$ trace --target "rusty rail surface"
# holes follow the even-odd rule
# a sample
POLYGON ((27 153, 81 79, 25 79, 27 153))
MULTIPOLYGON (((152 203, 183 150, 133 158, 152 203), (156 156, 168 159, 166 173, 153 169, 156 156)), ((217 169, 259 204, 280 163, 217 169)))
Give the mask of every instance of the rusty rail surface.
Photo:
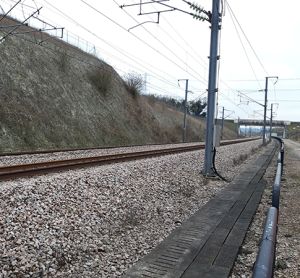
MULTIPOLYGON (((17 177, 24 176, 30 176, 52 172, 56 172, 62 170, 66 170, 96 165, 110 164, 115 163, 153 157, 183 152, 193 151, 203 149, 205 148, 205 144, 198 144, 198 145, 169 148, 146 151, 133 152, 129 152, 118 154, 105 155, 101 156, 97 156, 78 158, 72 159, 56 160, 41 162, 0 167, 0 180, 12 179, 17 177)), ((249 138, 245 139, 229 140, 221 142, 221 145, 235 144, 250 141, 257 140, 257 138, 249 138)))
MULTIPOLYGON (((175 146, 181 144, 187 144, 194 143, 198 145, 200 145, 205 144, 202 142, 191 142, 187 143, 167 143, 165 144, 157 143, 143 145, 139 144, 133 145, 113 146, 109 146, 101 147, 102 146, 94 147, 87 147, 75 148, 53 149, 43 149, 31 151, 5 152, 0 153, 0 157, 5 156, 15 156, 25 155, 46 154, 56 153, 82 151, 101 150, 105 149, 126 148, 136 147, 151 146, 162 146, 162 148, 167 145, 173 145, 175 146)), ((231 142, 237 140, 247 141, 251 138, 241 138, 239 139, 234 139, 224 140, 222 141, 225 146, 226 142, 231 142)), ((253 137, 252 140, 258 139, 260 137, 253 137)))

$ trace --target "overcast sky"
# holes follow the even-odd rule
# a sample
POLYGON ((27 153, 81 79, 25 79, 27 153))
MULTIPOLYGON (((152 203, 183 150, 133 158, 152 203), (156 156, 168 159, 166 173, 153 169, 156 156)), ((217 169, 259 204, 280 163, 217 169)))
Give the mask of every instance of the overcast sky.
MULTIPOLYGON (((139 3, 139 0, 34 0, 24 0, 10 14, 21 19, 30 14, 36 7, 43 7, 38 17, 58 27, 65 27, 64 39, 81 47, 90 52, 96 51, 97 55, 115 68, 121 76, 131 71, 140 74, 147 80, 146 93, 165 95, 184 98, 184 81, 178 87, 178 79, 189 79, 190 91, 189 100, 206 97, 210 35, 209 23, 195 20, 189 15, 180 11, 172 11, 160 13, 159 24, 154 23, 157 19, 157 14, 147 15, 139 15, 139 5, 122 9, 118 5, 139 3), (135 28, 128 30, 138 24, 146 21, 153 21, 135 28)), ((273 102, 275 120, 285 120, 300 121, 299 107, 300 103, 299 43, 300 18, 297 14, 300 7, 299 1, 295 0, 280 1, 276 0, 253 0, 249 1, 232 0, 224 2, 224 15, 222 25, 220 52, 220 76, 218 100, 218 112, 224 106, 226 110, 225 116, 232 118, 262 118, 263 107, 251 101, 245 95, 258 102, 263 103, 265 82, 265 76, 279 76, 278 82, 274 85, 275 79, 269 79, 269 95, 268 109, 273 102)), ((183 0, 170 0, 163 3, 189 12, 193 12, 183 0)), ((159 4, 148 4, 143 6, 143 13, 162 11, 168 8, 159 4)), ((209 12, 213 1, 204 0, 193 0, 209 12)), ((0 0, 1 6, 4 11, 8 10, 17 0, 0 0)), ((31 20, 29 24, 36 25, 36 21, 31 20)))

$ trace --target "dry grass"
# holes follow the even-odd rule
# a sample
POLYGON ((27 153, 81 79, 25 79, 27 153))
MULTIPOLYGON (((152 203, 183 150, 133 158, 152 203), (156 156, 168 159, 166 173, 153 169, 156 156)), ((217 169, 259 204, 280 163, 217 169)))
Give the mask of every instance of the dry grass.
POLYGON ((58 56, 57 63, 60 70, 64 73, 66 73, 68 71, 70 64, 70 58, 67 52, 66 51, 66 50, 62 51, 59 51, 57 52, 58 56))
POLYGON ((247 154, 240 154, 237 158, 233 158, 233 166, 236 166, 241 164, 250 156, 247 154))
MULTIPOLYGON (((130 83, 124 86, 124 80, 108 65, 92 56, 61 42, 49 40, 46 48, 27 42, 17 37, 10 37, 0 48, 1 63, 0 72, 0 113, 1 117, 0 136, 0 151, 15 151, 36 150, 54 148, 65 148, 130 145, 135 144, 166 143, 176 143, 182 141, 182 131, 183 113, 170 108, 153 100, 147 100, 140 94, 143 84, 139 76, 126 80, 130 83)), ((203 141, 205 133, 205 119, 196 119, 192 117, 187 117, 187 141, 203 141)))
POLYGON ((128 73, 123 77, 124 81, 124 85, 127 91, 134 97, 136 97, 141 94, 144 87, 144 81, 141 75, 133 73, 128 73))
POLYGON ((95 68, 93 71, 89 72, 88 77, 91 82, 98 91, 104 95, 106 95, 109 90, 112 86, 112 74, 109 70, 105 69, 95 68))

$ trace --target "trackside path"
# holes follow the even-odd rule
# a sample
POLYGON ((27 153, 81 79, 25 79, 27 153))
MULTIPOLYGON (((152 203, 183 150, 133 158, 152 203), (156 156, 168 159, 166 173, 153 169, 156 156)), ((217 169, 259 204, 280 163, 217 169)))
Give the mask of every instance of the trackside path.
POLYGON ((170 277, 175 278, 179 277, 186 278, 202 277, 205 278, 212 277, 216 278, 221 277, 228 277, 232 268, 240 247, 259 203, 264 190, 265 182, 262 178, 275 152, 275 143, 273 142, 267 146, 256 160, 249 162, 248 166, 224 189, 216 194, 216 196, 212 199, 179 227, 173 231, 170 235, 149 254, 142 259, 128 271, 126 277, 170 277))
MULTIPOLYGON (((285 156, 284 169, 281 187, 278 228, 276 251, 276 257, 274 277, 278 277, 293 278, 300 277, 300 206, 299 200, 300 198, 300 144, 289 140, 284 140, 285 146, 285 156)), ((274 180, 271 176, 275 172, 276 159, 271 163, 275 165, 267 170, 267 176, 268 184, 256 214, 248 232, 234 267, 231 277, 235 278, 239 277, 244 278, 252 277, 252 268, 257 256, 258 246, 263 232, 264 222, 270 203, 272 191, 272 187, 274 180)))

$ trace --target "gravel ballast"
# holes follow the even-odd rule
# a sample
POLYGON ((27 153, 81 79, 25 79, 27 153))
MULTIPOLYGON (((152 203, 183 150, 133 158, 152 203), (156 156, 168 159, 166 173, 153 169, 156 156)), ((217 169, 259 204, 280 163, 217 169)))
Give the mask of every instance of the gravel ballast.
MULTIPOLYGON (((204 150, 161 157, 89 168, 0 183, 0 225, 1 229, 0 244, 0 277, 39 277, 43 276, 68 277, 119 277, 140 258, 149 252, 175 228, 196 211, 227 184, 222 181, 204 179, 201 173, 204 150)), ((243 160, 261 145, 261 140, 219 147, 216 164, 220 172, 230 179, 241 170, 243 160)))

